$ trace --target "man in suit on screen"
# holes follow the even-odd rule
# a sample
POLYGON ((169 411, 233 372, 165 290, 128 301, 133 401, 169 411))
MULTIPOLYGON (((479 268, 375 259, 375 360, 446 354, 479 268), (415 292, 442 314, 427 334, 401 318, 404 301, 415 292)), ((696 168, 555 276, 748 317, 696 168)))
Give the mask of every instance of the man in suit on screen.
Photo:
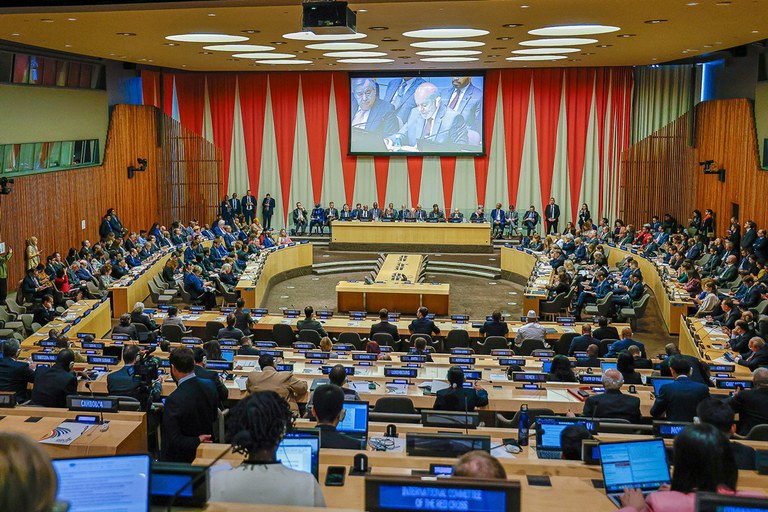
POLYGON ((384 140, 388 150, 396 150, 398 142, 402 148, 412 150, 417 147, 420 140, 428 141, 432 143, 449 145, 454 144, 468 144, 468 136, 466 123, 461 115, 449 109, 443 104, 440 93, 436 85, 432 83, 426 82, 417 88, 414 94, 417 106, 412 110, 406 123, 398 132, 384 140))
POLYGON ((452 87, 443 91, 442 96, 448 108, 462 115, 467 125, 468 129, 474 132, 471 138, 476 139, 469 142, 472 144, 481 144, 480 134, 482 133, 483 111, 483 95, 481 90, 472 84, 472 77, 464 76, 466 77, 451 77, 452 87))
POLYGON ((383 136, 399 129, 399 123, 391 104, 378 98, 378 87, 372 78, 357 78, 352 80, 352 92, 358 108, 352 110, 352 147, 358 150, 385 150, 380 140, 383 136), (373 134, 375 138, 370 138, 369 134, 373 134))
POLYGON ((419 86, 425 82, 421 77, 404 77, 390 81, 383 99, 392 105, 401 127, 407 121, 411 111, 416 105, 414 97, 414 93, 419 86))

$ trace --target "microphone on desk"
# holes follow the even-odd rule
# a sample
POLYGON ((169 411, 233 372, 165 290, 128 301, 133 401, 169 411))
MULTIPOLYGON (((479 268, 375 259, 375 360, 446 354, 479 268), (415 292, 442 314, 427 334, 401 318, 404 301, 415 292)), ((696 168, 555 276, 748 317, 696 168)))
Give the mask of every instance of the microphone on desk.
POLYGON ((234 445, 231 445, 219 455, 201 471, 196 475, 185 483, 181 488, 177 490, 171 498, 167 506, 166 511, 171 512, 173 505, 182 493, 188 488, 192 486, 205 476, 207 476, 210 469, 226 455, 232 452, 238 452, 234 445))
MULTIPOLYGON (((109 424, 104 422, 103 412, 103 408, 101 403, 99 407, 100 423, 101 423, 100 430, 105 431, 109 429, 109 424)), ((88 380, 86 380, 84 386, 90 393, 91 398, 95 400, 94 392, 93 391, 88 380)))

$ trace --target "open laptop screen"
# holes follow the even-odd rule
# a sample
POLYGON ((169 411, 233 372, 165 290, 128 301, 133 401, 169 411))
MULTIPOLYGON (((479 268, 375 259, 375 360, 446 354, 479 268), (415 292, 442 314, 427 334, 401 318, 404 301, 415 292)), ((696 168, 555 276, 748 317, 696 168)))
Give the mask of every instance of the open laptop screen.
POLYGON ((57 501, 68 502, 70 506, 69 512, 111 512, 117 510, 124 512, 147 512, 149 508, 150 456, 145 455, 134 455, 68 459, 61 459, 52 461, 58 480, 57 501))
POLYGON ((312 473, 318 479, 319 450, 320 446, 319 429, 298 429, 287 433, 279 445, 277 450, 276 457, 278 461, 294 470, 312 473))
POLYGON ((352 401, 344 402, 345 417, 337 426, 337 431, 350 434, 358 434, 367 435, 368 429, 368 402, 352 401))
POLYGON ((633 488, 645 491, 657 490, 661 485, 670 483, 670 474, 667 462, 664 441, 660 439, 649 440, 600 444, 600 455, 606 493, 613 493, 622 492, 625 487, 633 488))
POLYGON ((544 417, 540 416, 536 419, 537 427, 537 448, 542 449, 561 449, 561 434, 563 430, 569 426, 580 424, 591 432, 595 432, 595 421, 583 418, 549 417, 544 417))

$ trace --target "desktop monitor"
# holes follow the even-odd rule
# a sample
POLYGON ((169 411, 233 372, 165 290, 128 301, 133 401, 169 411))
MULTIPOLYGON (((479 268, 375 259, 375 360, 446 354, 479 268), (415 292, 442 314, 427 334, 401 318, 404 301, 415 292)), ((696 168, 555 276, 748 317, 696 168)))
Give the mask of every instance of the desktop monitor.
POLYGON ((422 418, 421 421, 422 425, 426 427, 473 429, 478 427, 480 420, 478 412, 426 410, 422 410, 421 414, 422 418))
POLYGON ((406 433, 406 452, 408 456, 441 457, 457 457, 469 451, 479 450, 490 452, 491 447, 490 436, 484 435, 473 435, 445 433, 432 434, 426 433, 412 433, 406 433))
POLYGON ((665 446, 663 439, 651 439, 653 440, 632 441, 600 444, 600 456, 604 482, 606 493, 621 493, 626 487, 638 489, 642 491, 651 491, 656 490, 662 485, 670 483, 670 475, 665 446))
POLYGON ((53 460, 52 463, 58 479, 57 501, 69 502, 69 512, 112 512, 116 510, 123 512, 149 512, 150 466, 150 458, 148 454, 82 458, 74 458, 53 460))
POLYGON ((561 434, 564 429, 573 425, 582 425, 589 431, 593 433, 597 431, 597 423, 594 419, 582 418, 572 418, 557 416, 538 416, 536 420, 536 449, 561 450, 561 434))
POLYGON ((753 497, 739 496, 711 493, 696 493, 695 512, 768 512, 768 499, 761 497, 753 497))
POLYGON ((614 362, 602 361, 601 362, 601 372, 604 373, 608 370, 611 369, 617 369, 617 362, 613 361, 614 362))
POLYGON ((181 491, 173 503, 178 506, 203 508, 210 497, 210 491, 207 467, 203 466, 180 463, 154 461, 151 467, 150 491, 152 504, 160 506, 169 504, 176 493, 181 491), (194 478, 198 480, 193 482, 194 478))
POLYGON ((286 466, 297 471, 312 473, 318 479, 319 454, 320 444, 320 430, 316 428, 307 428, 305 429, 296 429, 287 433, 279 445, 277 451, 276 456, 277 460, 286 466))
POLYGON ((461 510, 476 512, 519 512, 521 508, 521 497, 520 482, 512 480, 477 480, 466 478, 439 478, 417 479, 410 477, 378 476, 367 476, 365 480, 365 510, 372 512, 396 512, 417 510, 436 512, 445 512, 461 510))
POLYGON ((674 381, 674 378, 670 377, 652 377, 652 384, 654 388, 654 395, 658 396, 661 388, 665 385, 670 383, 674 381))

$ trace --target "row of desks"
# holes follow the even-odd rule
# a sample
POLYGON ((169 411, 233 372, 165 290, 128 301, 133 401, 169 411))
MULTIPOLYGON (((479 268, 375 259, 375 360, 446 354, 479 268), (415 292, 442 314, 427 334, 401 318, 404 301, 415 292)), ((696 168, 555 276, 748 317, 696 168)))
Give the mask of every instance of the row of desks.
MULTIPOLYGON (((368 336, 372 325, 379 322, 379 319, 367 318, 363 320, 351 320, 343 314, 328 319, 320 320, 324 328, 329 333, 355 332, 363 336, 368 336)), ((265 331, 272 331, 274 325, 279 324, 291 325, 295 329, 299 319, 270 314, 260 317, 251 330, 257 332, 256 339, 263 339, 258 333, 265 331)), ((208 321, 225 322, 225 315, 215 311, 190 314, 182 312, 181 317, 186 327, 203 328, 208 321)), ((474 327, 471 322, 465 323, 452 322, 449 318, 435 318, 435 324, 441 331, 441 336, 445 336, 452 330, 466 330, 471 338, 483 338, 479 331, 480 326, 474 327)), ((547 328, 546 340, 558 340, 563 333, 581 333, 580 324, 569 326, 543 322, 542 324, 547 328)), ((392 323, 396 325, 401 336, 411 336, 408 328, 412 320, 400 320, 392 323)), ((515 338, 518 331, 524 324, 519 321, 508 321, 510 331, 507 336, 510 340, 515 338)), ((166 314, 158 312, 155 316, 157 323, 161 324, 166 314)), ((629 324, 613 324, 619 331, 629 324)))
MULTIPOLYGON (((712 362, 724 364, 734 364, 723 357, 727 352, 735 360, 739 354, 725 348, 730 338, 719 326, 707 326, 705 319, 689 317, 680 319, 681 328, 679 345, 681 353, 702 359, 706 362, 712 362)), ((747 367, 736 365, 736 376, 751 379, 752 373, 747 367)))
POLYGON ((23 349, 33 349, 36 342, 47 338, 50 330, 55 329, 73 339, 77 338, 77 333, 92 333, 95 338, 101 338, 111 330, 110 298, 100 300, 83 300, 74 304, 61 316, 45 325, 23 341, 21 345, 23 349))
POLYGON ((293 245, 281 246, 266 253, 266 257, 261 264, 260 272, 258 272, 259 263, 255 262, 249 263, 235 288, 240 293, 240 297, 244 299, 246 307, 251 309, 261 307, 267 295, 269 288, 277 280, 291 272, 304 272, 311 268, 313 263, 313 245, 309 243, 298 243, 293 245))
POLYGON ((660 265, 654 260, 648 259, 635 249, 629 249, 625 247, 609 246, 607 257, 609 266, 615 266, 629 255, 639 264, 639 268, 642 273, 644 283, 653 293, 666 328, 669 334, 677 334, 681 332, 680 317, 688 315, 690 309, 696 306, 691 300, 687 291, 674 279, 663 279, 660 273, 660 265))
POLYGON ((540 302, 548 299, 547 287, 552 283, 552 268, 540 262, 537 254, 529 250, 518 247, 512 247, 502 246, 501 251, 501 264, 502 276, 518 282, 526 282, 523 298, 522 310, 524 315, 532 309, 538 316, 540 312, 540 302), (541 275, 534 276, 534 271, 539 265, 542 269, 541 275))

